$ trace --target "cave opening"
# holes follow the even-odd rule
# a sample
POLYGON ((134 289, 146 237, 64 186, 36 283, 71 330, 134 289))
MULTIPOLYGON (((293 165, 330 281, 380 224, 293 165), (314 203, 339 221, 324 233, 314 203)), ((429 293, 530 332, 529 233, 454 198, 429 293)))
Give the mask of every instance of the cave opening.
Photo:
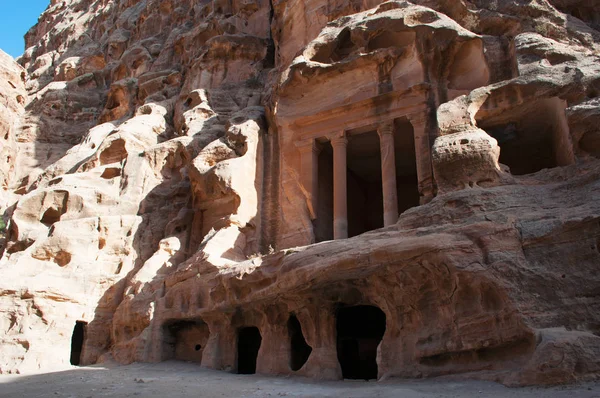
POLYGON ((288 332, 290 340, 291 351, 290 362, 290 367, 292 371, 298 371, 303 367, 308 360, 312 352, 312 348, 306 341, 303 334, 301 324, 295 315, 291 315, 288 321, 288 332))
POLYGON ((210 336, 210 331, 207 324, 200 319, 191 319, 187 320, 179 320, 167 322, 163 329, 163 349, 162 360, 172 359, 192 362, 201 363, 205 346, 210 336))
POLYGON ((377 348, 382 339, 386 329, 386 316, 382 310, 374 306, 339 307, 336 316, 337 348, 338 360, 342 369, 343 379, 362 379, 366 380, 377 379, 378 375, 377 354, 377 348))
POLYGON ((491 136, 497 140, 501 149, 500 154, 499 162, 509 167, 512 175, 523 175, 533 173, 546 168, 553 168, 557 166, 553 153, 551 135, 547 134, 543 131, 539 134, 531 135, 518 123, 512 122, 505 125, 495 126, 486 128, 486 132, 491 136))
POLYGON ((75 366, 79 366, 81 362, 81 356, 83 348, 83 344, 85 339, 86 330, 87 326, 87 322, 77 321, 74 328, 72 335, 71 344, 71 348, 70 363, 75 366))
POLYGON ((239 374, 256 374, 256 365, 259 351, 262 341, 261 333, 257 327, 245 327, 238 330, 238 345, 237 372, 239 374))
POLYGON ((499 162, 509 167, 512 175, 524 175, 573 163, 574 159, 568 124, 565 115, 566 103, 558 98, 549 98, 535 101, 514 112, 503 112, 497 116, 486 118, 479 118, 478 123, 489 135, 496 139, 500 148, 500 155, 499 162))

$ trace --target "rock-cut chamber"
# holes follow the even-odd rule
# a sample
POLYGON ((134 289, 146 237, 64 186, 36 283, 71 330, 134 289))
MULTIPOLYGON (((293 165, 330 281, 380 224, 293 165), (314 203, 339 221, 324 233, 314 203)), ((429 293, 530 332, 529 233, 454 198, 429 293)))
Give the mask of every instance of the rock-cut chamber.
POLYGON ((87 324, 86 322, 81 321, 77 321, 73 330, 71 342, 71 350, 70 361, 71 365, 79 366, 81 362, 81 357, 87 324))
POLYGON ((171 322, 166 325, 163 330, 163 360, 171 359, 201 363, 204 349, 209 338, 210 332, 207 324, 198 318, 191 320, 183 320, 171 322))
POLYGON ((378 379, 377 348, 381 341, 386 329, 386 316, 382 310, 373 306, 355 306, 339 308, 336 315, 337 349, 338 358, 342 371, 343 379, 378 379))
POLYGON ((237 374, 252 374, 256 373, 256 365, 259 351, 262 341, 261 333, 257 327, 246 327, 239 329, 237 343, 237 374))

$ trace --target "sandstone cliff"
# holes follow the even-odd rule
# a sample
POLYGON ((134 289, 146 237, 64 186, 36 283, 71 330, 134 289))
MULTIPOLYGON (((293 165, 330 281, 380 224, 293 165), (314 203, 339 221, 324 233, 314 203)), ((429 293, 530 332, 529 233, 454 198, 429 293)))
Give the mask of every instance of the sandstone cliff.
POLYGON ((426 377, 452 373, 515 385, 564 383, 600 376, 600 103, 600 16, 590 2, 547 0, 526 1, 228 0, 54 0, 26 36, 27 49, 17 63, 0 53, 0 96, 2 209, 8 225, 0 265, 0 372, 20 372, 102 362, 112 357, 122 363, 171 359, 192 360, 214 369, 329 378, 426 377))

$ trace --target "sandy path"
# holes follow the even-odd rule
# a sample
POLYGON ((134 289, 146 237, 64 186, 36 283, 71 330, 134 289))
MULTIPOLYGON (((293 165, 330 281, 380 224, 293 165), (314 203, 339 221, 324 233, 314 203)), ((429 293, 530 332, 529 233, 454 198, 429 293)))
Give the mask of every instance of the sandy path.
POLYGON ((167 362, 159 364, 135 364, 127 366, 97 366, 72 369, 60 372, 25 376, 0 375, 0 397, 70 397, 85 398, 108 397, 163 397, 167 398, 192 397, 314 397, 375 398, 392 397, 396 398, 471 397, 544 397, 600 398, 600 383, 589 383, 566 387, 510 389, 494 383, 474 381, 470 382, 439 380, 403 381, 398 380, 383 382, 345 381, 329 382, 315 381, 299 378, 284 378, 256 376, 245 376, 203 369, 193 364, 177 362, 167 362))

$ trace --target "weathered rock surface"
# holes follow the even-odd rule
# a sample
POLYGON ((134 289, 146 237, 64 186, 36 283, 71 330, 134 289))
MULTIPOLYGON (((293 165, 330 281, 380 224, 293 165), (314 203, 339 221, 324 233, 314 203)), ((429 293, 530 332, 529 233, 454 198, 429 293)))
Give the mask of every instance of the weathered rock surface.
POLYGON ((0 95, 2 103, 2 107, 0 107, 0 154, 3 164, 0 168, 0 184, 3 186, 0 194, 0 202, 2 207, 6 208, 11 199, 9 187, 13 182, 17 157, 17 149, 16 132, 19 127, 20 118, 24 112, 24 106, 27 96, 24 83, 25 74, 25 70, 19 65, 7 54, 0 50, 0 74, 2 78, 0 81, 0 95))
POLYGON ((115 360, 124 363, 184 359, 215 369, 324 378, 411 378, 455 374, 513 385, 554 384, 596 378, 600 375, 600 117, 599 19, 587 2, 577 1, 504 2, 424 0, 410 2, 365 0, 253 1, 54 0, 25 38, 28 47, 18 64, 0 52, 0 107, 2 211, 9 222, 0 267, 0 372, 12 373, 115 360))

